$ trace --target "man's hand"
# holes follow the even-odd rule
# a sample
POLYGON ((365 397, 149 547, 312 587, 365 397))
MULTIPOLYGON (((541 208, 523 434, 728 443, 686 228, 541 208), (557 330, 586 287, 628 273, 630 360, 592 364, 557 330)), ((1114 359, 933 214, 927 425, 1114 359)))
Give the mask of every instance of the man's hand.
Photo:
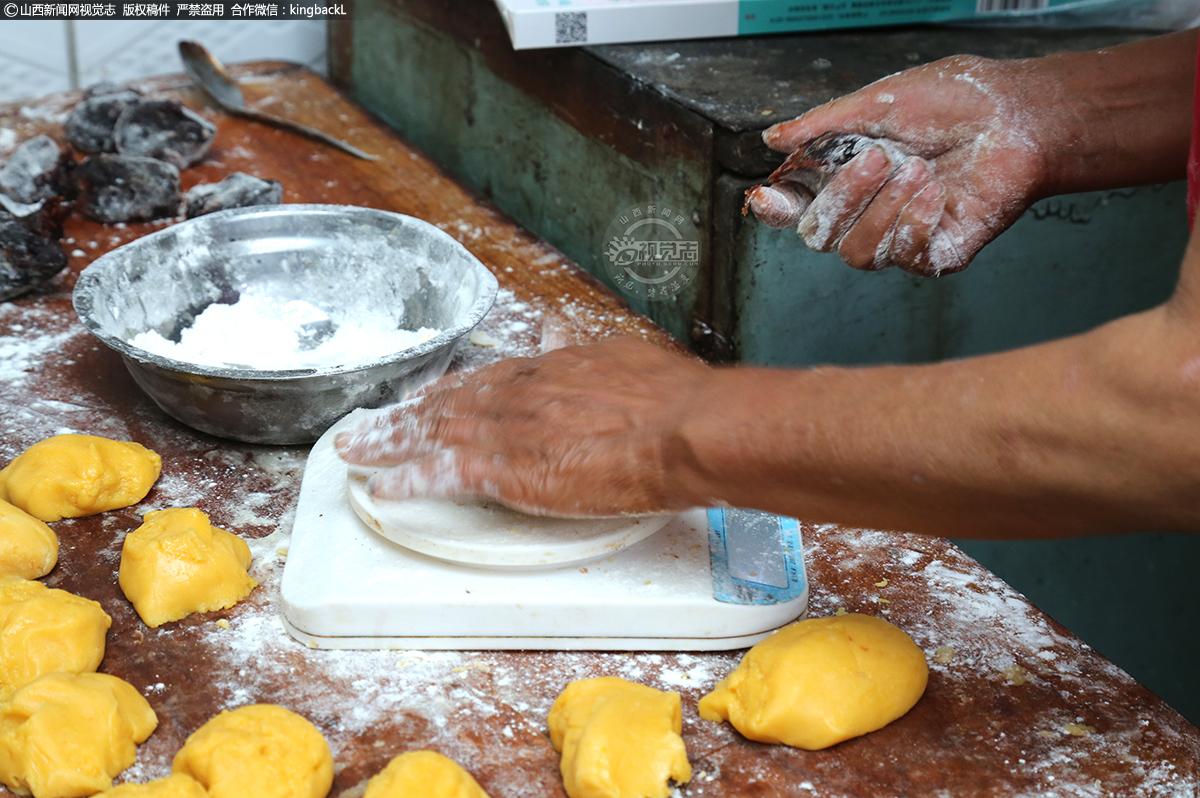
POLYGON ((467 375, 440 380, 418 397, 376 417, 369 426, 338 435, 335 445, 344 459, 354 464, 389 467, 369 483, 373 494, 386 498, 471 495, 491 498, 529 513, 573 517, 632 514, 686 509, 702 500, 670 481, 666 460, 677 455, 678 426, 711 372, 707 366, 645 343, 626 340, 556 350, 540 357, 509 359, 467 375))
MULTIPOLYGON (((764 138, 771 148, 789 153, 826 131, 842 131, 884 140, 889 146, 869 146, 847 163, 801 213, 795 213, 795 191, 788 185, 760 190, 751 196, 750 207, 768 225, 786 217, 779 208, 792 208, 799 234, 814 251, 836 251, 851 267, 875 270, 894 265, 915 274, 936 275, 964 269, 984 245, 1009 226, 1046 188, 1047 165, 1039 139, 1038 103, 1031 103, 1027 62, 1001 62, 960 55, 894 75, 766 131, 764 138)), ((1053 87, 1039 86, 1039 103, 1052 99, 1053 87)))

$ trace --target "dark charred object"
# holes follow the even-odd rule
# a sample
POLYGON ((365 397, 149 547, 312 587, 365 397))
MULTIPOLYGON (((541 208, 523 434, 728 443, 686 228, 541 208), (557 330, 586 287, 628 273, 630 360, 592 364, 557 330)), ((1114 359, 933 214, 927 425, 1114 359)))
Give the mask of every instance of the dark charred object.
POLYGON ((275 180, 264 180, 242 172, 235 172, 216 184, 202 184, 194 187, 186 194, 186 216, 190 218, 226 209, 262 205, 280 204, 282 197, 282 184, 275 180))
POLYGON ((0 191, 14 201, 25 204, 36 203, 51 197, 70 195, 71 191, 70 171, 73 161, 69 151, 62 148, 48 135, 40 135, 26 141, 16 148, 0 170, 0 191))
POLYGON ((138 91, 128 86, 108 81, 100 81, 84 89, 83 98, 88 99, 99 96, 113 94, 125 90, 138 91))
POLYGON ((149 220, 176 215, 182 200, 178 169, 169 163, 152 158, 120 155, 95 155, 86 159, 76 167, 75 173, 79 189, 78 206, 86 216, 103 223, 149 220))
POLYGON ((795 228, 801 216, 813 200, 847 163, 870 146, 879 145, 887 151, 895 166, 903 163, 909 156, 892 142, 851 133, 829 131, 801 145, 787 156, 783 163, 769 176, 767 184, 754 186, 746 191, 742 212, 743 216, 752 210, 760 221, 777 228, 795 228))
POLYGON ((0 301, 11 299, 25 293, 51 278, 67 265, 67 258, 58 242, 37 234, 16 218, 0 210, 0 301))
POLYGON ((115 125, 122 112, 131 106, 143 101, 143 95, 136 90, 104 82, 93 87, 86 92, 83 99, 74 107, 64 124, 64 132, 69 143, 78 150, 90 154, 117 152, 113 134, 115 125))
POLYGON ((217 127, 175 100, 147 100, 129 106, 122 112, 115 125, 113 134, 117 152, 122 155, 148 157, 165 161, 180 169, 184 169, 200 161, 207 152, 216 133, 217 127))
POLYGON ((52 197, 33 204, 23 204, 14 202, 4 194, 0 194, 0 218, 15 218, 31 230, 41 236, 56 240, 62 238, 62 222, 70 214, 70 203, 65 203, 58 197, 52 197))
POLYGON ((836 131, 829 131, 805 143, 789 154, 783 163, 767 178, 770 185, 786 182, 798 184, 815 194, 819 193, 832 179, 840 169, 861 152, 876 143, 896 153, 899 157, 897 163, 905 157, 890 142, 861 135, 836 131))

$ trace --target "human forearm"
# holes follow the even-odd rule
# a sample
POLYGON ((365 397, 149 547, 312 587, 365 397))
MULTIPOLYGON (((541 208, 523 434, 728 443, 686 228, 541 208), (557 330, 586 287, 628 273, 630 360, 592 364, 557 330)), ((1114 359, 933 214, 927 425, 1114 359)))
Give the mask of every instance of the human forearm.
POLYGON ((825 369, 802 372, 732 369, 717 372, 673 447, 668 474, 679 473, 700 504, 715 501, 762 508, 807 519, 960 537, 1054 537, 1145 528, 1200 529, 1200 509, 1194 499, 1200 480, 1200 434, 1200 413, 1181 379, 1181 353, 1166 308, 1111 324, 1087 335, 1004 354, 925 366, 825 369))
POLYGON ((1066 53, 1014 63, 1022 74, 1023 105, 1034 110, 1039 120, 1034 126, 1037 145, 1045 151, 1048 173, 1043 195, 1162 182, 1183 178, 1192 122, 1192 107, 1197 55, 1197 33, 1194 29, 1086 53, 1066 53))

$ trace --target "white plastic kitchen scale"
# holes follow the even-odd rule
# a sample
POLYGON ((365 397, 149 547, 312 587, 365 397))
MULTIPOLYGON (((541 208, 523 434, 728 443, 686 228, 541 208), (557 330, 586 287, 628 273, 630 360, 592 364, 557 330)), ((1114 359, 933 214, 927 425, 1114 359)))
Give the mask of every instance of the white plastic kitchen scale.
POLYGON ((352 415, 335 426, 315 444, 308 459, 281 588, 284 625, 295 638, 314 647, 334 649, 387 649, 724 650, 752 645, 779 627, 806 614, 808 592, 798 525, 794 520, 749 510, 692 510, 669 519, 626 520, 607 527, 585 524, 586 534, 570 535, 548 552, 549 565, 514 567, 470 565, 460 560, 485 561, 495 552, 525 545, 517 526, 501 540, 467 540, 463 554, 454 548, 458 540, 450 533, 446 541, 405 538, 403 529, 370 527, 352 506, 369 501, 334 450, 332 437, 355 421, 352 415), (401 545, 384 534, 423 550, 401 545))

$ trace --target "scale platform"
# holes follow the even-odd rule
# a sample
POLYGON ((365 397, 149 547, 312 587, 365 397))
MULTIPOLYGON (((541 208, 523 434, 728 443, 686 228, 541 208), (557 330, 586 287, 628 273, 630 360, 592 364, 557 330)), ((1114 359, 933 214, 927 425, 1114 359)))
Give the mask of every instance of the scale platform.
POLYGON ((652 535, 613 554, 582 563, 545 569, 490 569, 441 560, 396 544, 369 528, 350 507, 346 466, 331 444, 341 422, 316 442, 308 459, 281 586, 284 625, 295 638, 313 647, 332 649, 392 649, 723 650, 746 647, 806 614, 808 590, 797 523, 792 519, 746 510, 693 510, 680 514, 652 535))

